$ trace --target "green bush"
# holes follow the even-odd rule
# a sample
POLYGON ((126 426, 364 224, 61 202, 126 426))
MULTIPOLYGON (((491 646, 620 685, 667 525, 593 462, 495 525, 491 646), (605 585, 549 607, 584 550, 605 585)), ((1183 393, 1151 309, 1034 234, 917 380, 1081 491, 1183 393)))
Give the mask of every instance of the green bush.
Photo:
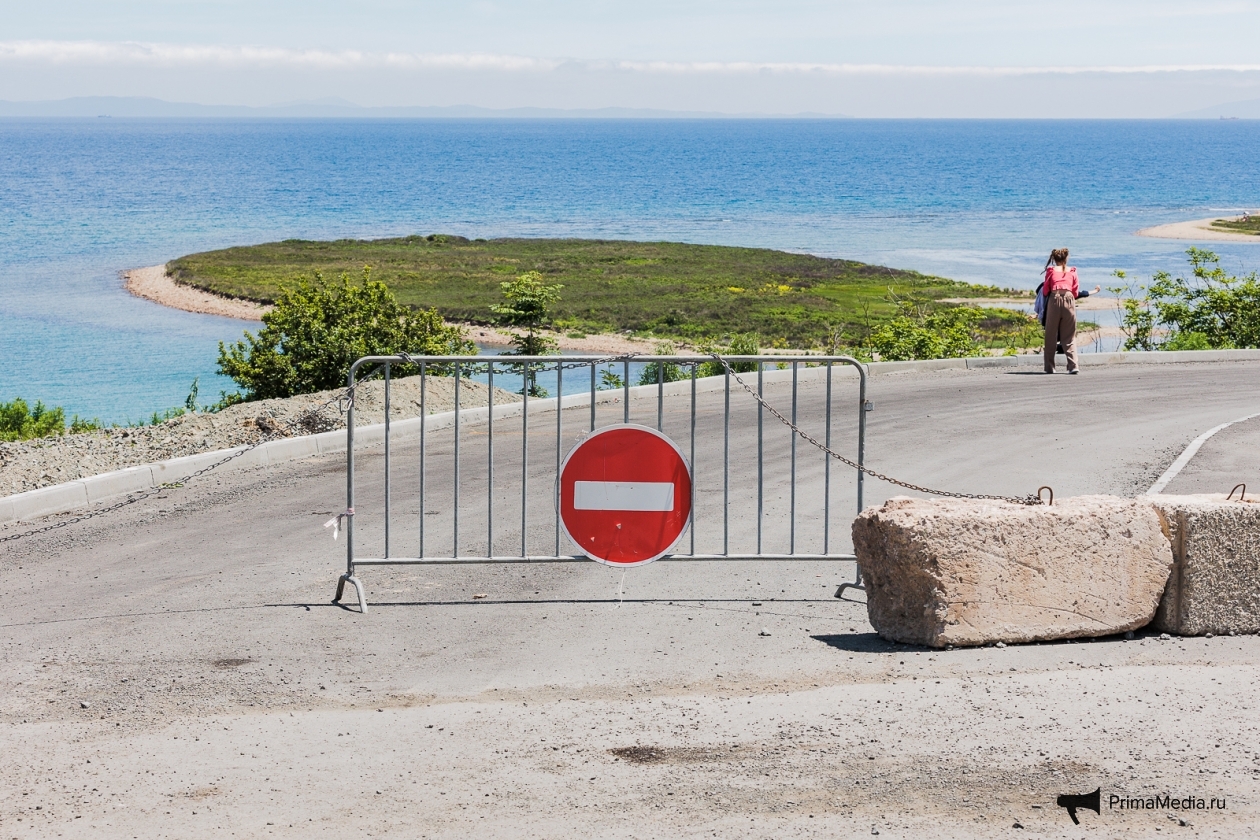
MULTIPOLYGON (((654 385, 663 382, 667 383, 682 380, 685 374, 682 367, 676 363, 649 363, 640 374, 639 385, 654 385)), ((669 342, 658 343, 655 349, 655 355, 662 356, 676 355, 676 347, 669 342)), ((689 376, 689 372, 685 375, 689 376)))
POLYGON ((101 429, 100 421, 80 419, 76 414, 67 427, 63 407, 49 408, 38 400, 32 409, 21 397, 9 402, 0 402, 0 443, 63 435, 68 432, 79 433, 101 429))
MULTIPOLYGON (((264 327, 255 335, 246 332, 243 341, 219 345, 218 369, 244 388, 246 399, 285 397, 344 386, 350 365, 360 357, 405 352, 415 355, 475 355, 476 347, 459 328, 446 325, 436 310, 412 310, 400 304, 385 285, 371 280, 369 269, 364 269, 362 284, 355 285, 345 273, 336 284, 325 284, 318 273, 313 283, 304 280, 281 291, 274 309, 263 316, 264 327)), ((417 372, 401 364, 393 370, 399 377, 417 372)))
POLYGON ((869 339, 871 351, 884 361, 895 361, 965 357, 977 355, 981 348, 973 329, 985 314, 980 310, 969 307, 953 307, 924 314, 903 314, 873 330, 869 339))
MULTIPOLYGON (((757 333, 746 333, 733 336, 727 346, 721 346, 705 343, 700 344, 698 349, 707 353, 717 353, 724 356, 752 356, 761 354, 760 337, 757 333)), ((725 367, 714 360, 700 365, 698 376, 703 377, 725 375, 725 367)), ((731 369, 736 373, 754 372, 757 368, 757 362, 730 362, 731 369)))
MULTIPOLYGON (((1219 266, 1219 257, 1213 252, 1192 247, 1187 250, 1193 279, 1174 278, 1167 272, 1157 272, 1141 297, 1132 296, 1133 287, 1113 287, 1111 291, 1131 294, 1123 303, 1125 311, 1122 326, 1126 334, 1125 350, 1171 350, 1249 348, 1260 347, 1260 277, 1254 272, 1242 277, 1229 275, 1219 266)), ((1123 271, 1114 274, 1123 281, 1127 279, 1123 271)))

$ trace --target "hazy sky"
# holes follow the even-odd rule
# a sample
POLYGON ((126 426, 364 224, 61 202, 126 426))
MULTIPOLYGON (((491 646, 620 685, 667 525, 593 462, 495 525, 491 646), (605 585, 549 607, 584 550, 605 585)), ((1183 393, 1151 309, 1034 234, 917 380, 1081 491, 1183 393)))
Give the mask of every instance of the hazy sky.
POLYGON ((583 108, 612 106, 769 113, 817 112, 875 116, 1161 116, 1227 102, 1260 98, 1260 0, 1075 0, 1055 3, 984 0, 830 0, 705 0, 682 2, 608 0, 456 3, 427 0, 248 0, 46 0, 2 1, 0 9, 0 99, 24 100, 89 95, 154 96, 171 100, 253 105, 336 96, 364 105, 472 105, 583 108))

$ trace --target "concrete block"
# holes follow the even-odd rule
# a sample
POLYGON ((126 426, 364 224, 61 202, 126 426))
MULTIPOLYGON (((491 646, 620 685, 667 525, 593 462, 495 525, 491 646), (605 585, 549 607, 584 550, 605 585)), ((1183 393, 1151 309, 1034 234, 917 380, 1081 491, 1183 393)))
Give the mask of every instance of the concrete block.
MULTIPOLYGON (((177 482, 191 474, 221 460, 240 447, 228 450, 219 450, 171 459, 148 465, 152 473, 152 485, 177 482)), ((238 458, 231 463, 236 466, 242 460, 238 458)))
POLYGON ((892 498, 881 507, 865 510, 853 523, 853 543, 866 586, 869 619, 879 635, 894 641, 940 647, 1102 636, 1144 627, 1153 618, 1172 565, 1172 551, 1159 513, 1151 502, 1107 496, 1086 496, 1057 500, 1053 506, 1031 506, 985 500, 892 498))
POLYGON ((82 481, 73 481, 54 486, 25 492, 8 497, 11 505, 13 520, 24 521, 89 505, 87 489, 82 481))
POLYGON ((1254 633, 1260 631, 1260 505, 1252 502, 1226 501, 1224 494, 1185 496, 1149 496, 1167 520, 1175 564, 1155 618, 1155 627, 1161 631, 1183 635, 1254 633))
POLYGON ((312 435, 280 439, 267 442, 258 447, 259 454, 264 455, 268 464, 275 464, 310 456, 317 455, 319 451, 318 443, 312 435))
POLYGON ((90 477, 81 480, 85 487, 89 503, 94 503, 113 496, 146 490, 154 485, 151 466, 137 466, 90 477))

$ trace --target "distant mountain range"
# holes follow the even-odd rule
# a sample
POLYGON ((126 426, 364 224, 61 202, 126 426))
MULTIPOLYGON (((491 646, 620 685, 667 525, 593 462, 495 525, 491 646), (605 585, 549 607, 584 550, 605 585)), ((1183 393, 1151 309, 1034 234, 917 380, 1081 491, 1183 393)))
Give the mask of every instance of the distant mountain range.
POLYGON ((1206 119, 1260 119, 1260 99, 1227 103, 1178 114, 1177 118, 1206 119))
POLYGON ((364 107, 345 100, 332 98, 279 104, 260 107, 213 105, 173 102, 148 97, 75 97, 61 100, 29 101, 0 101, 0 117, 136 117, 207 118, 220 117, 301 118, 575 118, 598 119, 714 119, 750 118, 824 119, 848 118, 841 114, 803 113, 783 115, 625 108, 571 109, 527 108, 494 109, 465 105, 452 106, 364 107))

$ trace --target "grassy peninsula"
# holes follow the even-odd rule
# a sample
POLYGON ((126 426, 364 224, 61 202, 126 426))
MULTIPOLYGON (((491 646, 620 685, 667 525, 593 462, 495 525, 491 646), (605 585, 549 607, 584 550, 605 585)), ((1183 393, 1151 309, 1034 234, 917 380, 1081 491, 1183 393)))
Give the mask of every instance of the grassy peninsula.
POLYGON ((1245 218, 1241 217, 1233 219, 1216 219, 1211 224, 1212 228, 1228 232, 1256 235, 1260 235, 1260 216, 1249 216, 1245 218))
MULTIPOLYGON (((549 283, 563 283, 562 295, 551 311, 552 328, 565 333, 630 332, 689 341, 722 340, 735 334, 758 333, 764 345, 806 348, 858 344, 871 329, 915 307, 923 311, 947 307, 940 299, 1009 296, 1010 292, 880 266, 765 249, 671 243, 565 239, 467 239, 446 234, 375 240, 285 241, 192 254, 169 262, 166 269, 178 282, 226 296, 272 303, 281 287, 318 274, 331 281, 343 273, 358 278, 366 265, 407 307, 436 308, 447 320, 486 324, 494 322, 491 305, 501 302, 501 282, 531 270, 541 272, 549 283)), ((1026 318, 1017 312, 985 309, 984 327, 994 337, 1023 329, 1026 318)))

